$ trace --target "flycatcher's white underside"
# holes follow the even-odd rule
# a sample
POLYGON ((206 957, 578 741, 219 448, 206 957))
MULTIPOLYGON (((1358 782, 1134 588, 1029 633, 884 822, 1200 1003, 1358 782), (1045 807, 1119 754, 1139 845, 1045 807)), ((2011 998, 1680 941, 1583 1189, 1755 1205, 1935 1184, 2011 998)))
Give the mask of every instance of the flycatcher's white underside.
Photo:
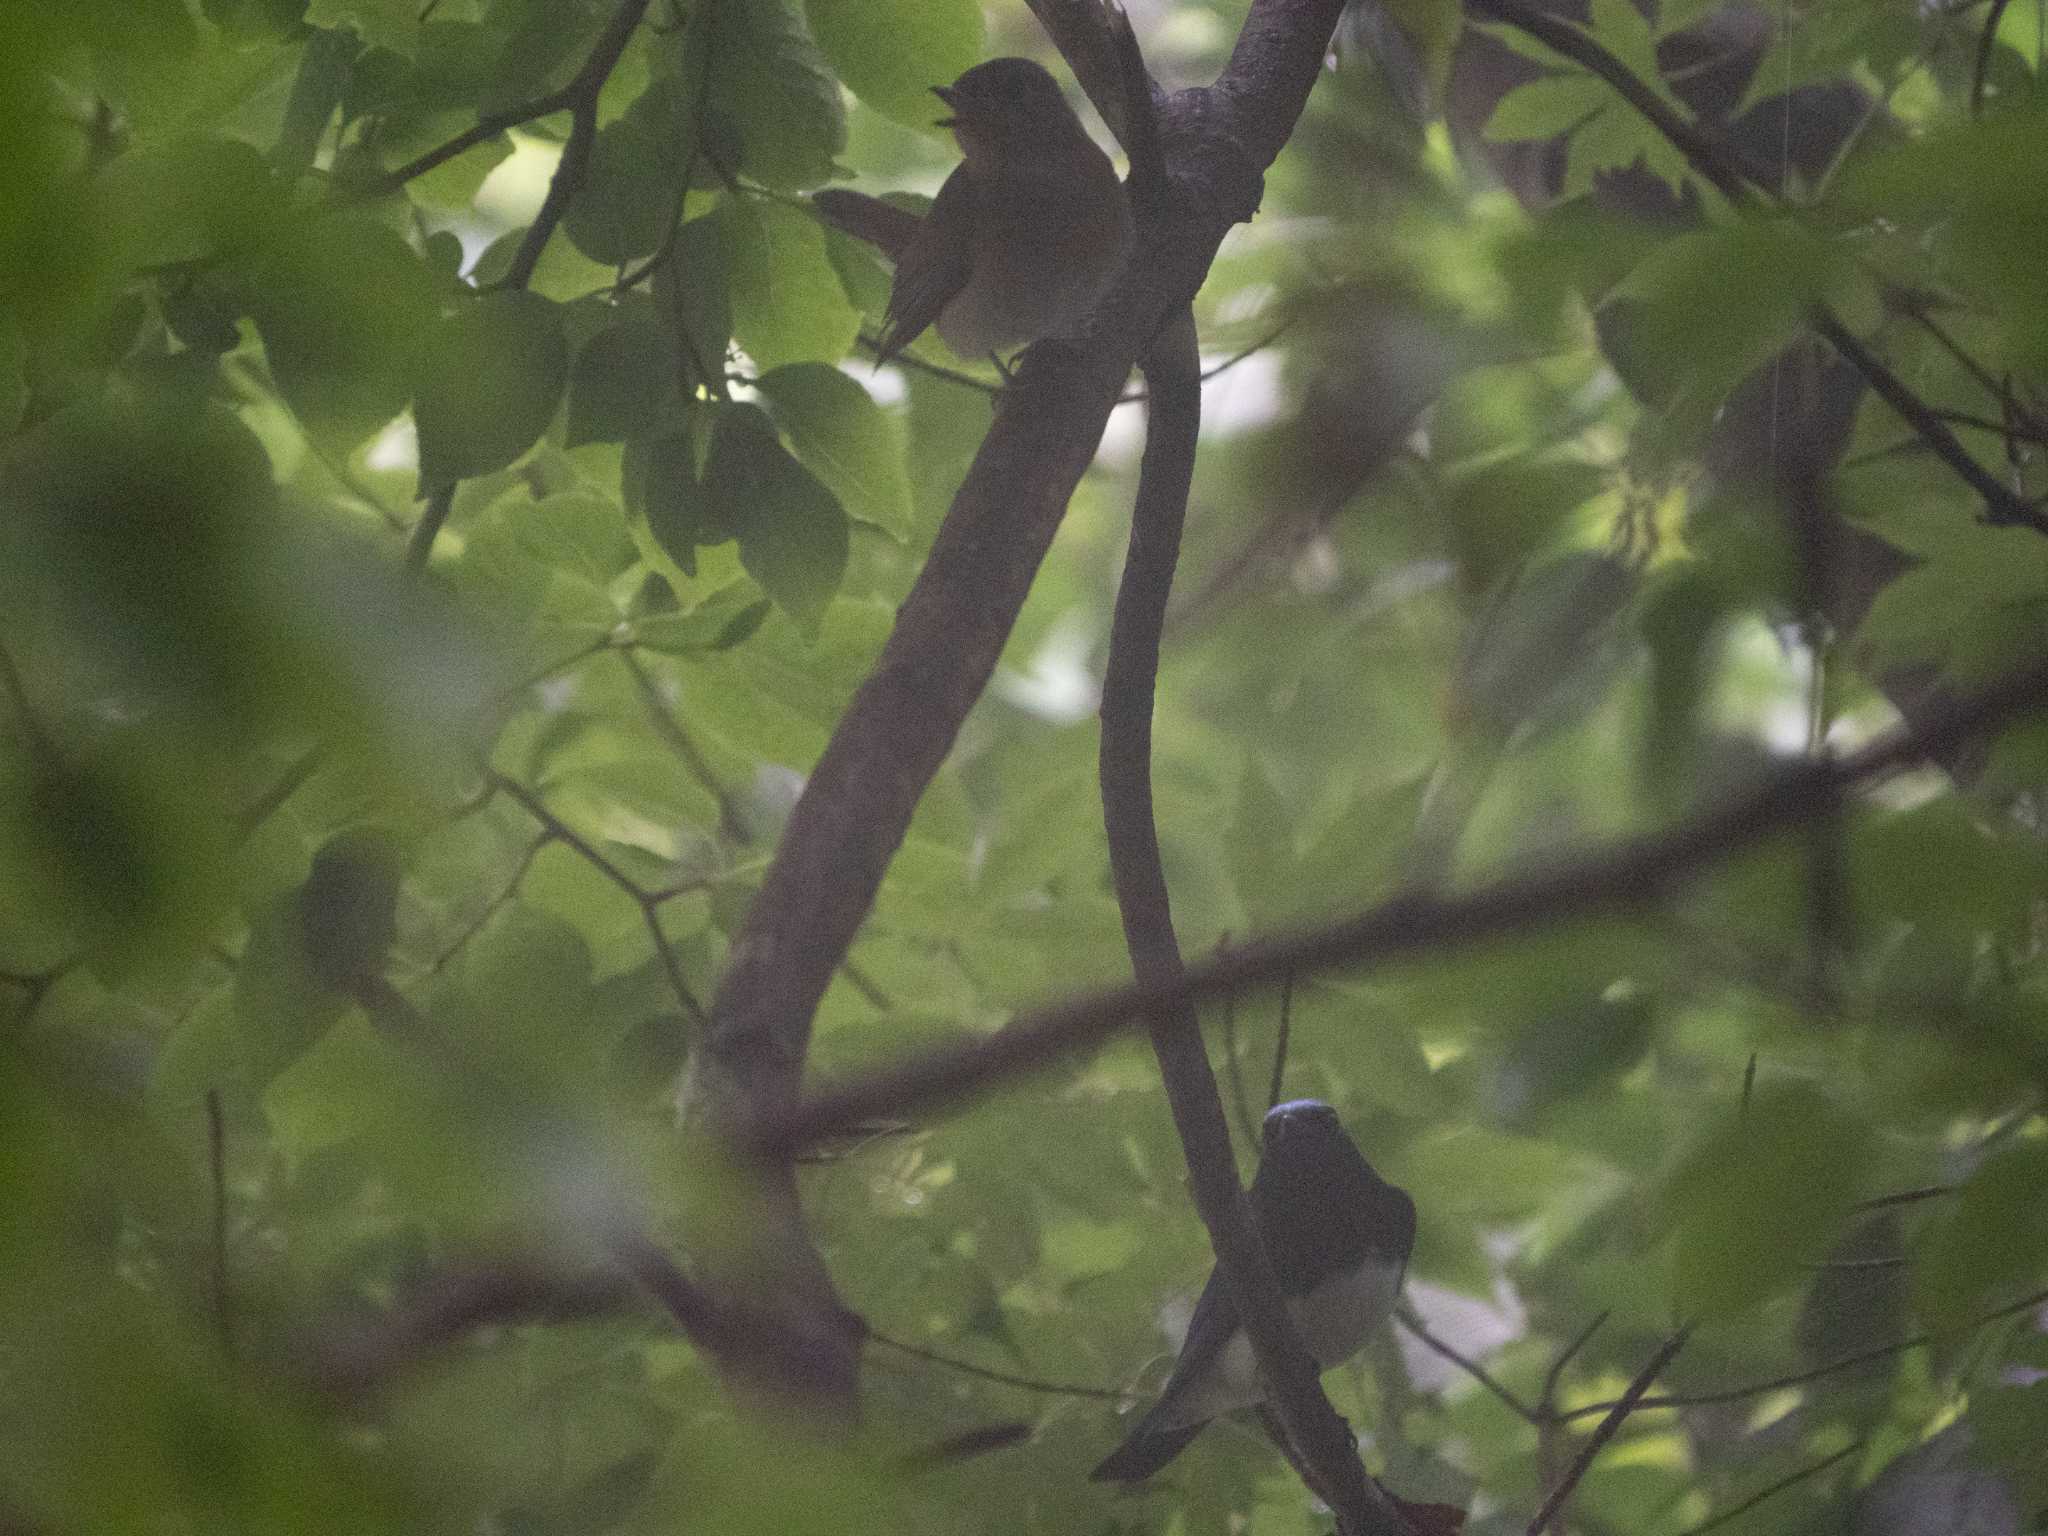
MULTIPOLYGON (((1306 1347, 1321 1369, 1327 1370, 1356 1354, 1371 1333, 1392 1312, 1400 1277, 1398 1267, 1378 1262, 1330 1279, 1289 1306, 1306 1347)), ((1240 1326, 1227 1340, 1215 1365, 1199 1381, 1189 1384, 1153 1427, 1164 1430, 1207 1421, 1223 1413, 1255 1404, 1265 1395, 1248 1338, 1240 1326)))

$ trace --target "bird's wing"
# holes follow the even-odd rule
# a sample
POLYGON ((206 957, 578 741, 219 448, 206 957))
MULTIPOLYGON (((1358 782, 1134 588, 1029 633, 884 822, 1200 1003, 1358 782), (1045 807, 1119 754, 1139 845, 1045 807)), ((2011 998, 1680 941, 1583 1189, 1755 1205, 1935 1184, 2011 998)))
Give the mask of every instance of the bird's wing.
POLYGON ((1181 1400, 1195 1385, 1204 1383, 1239 1327, 1239 1312, 1220 1269, 1214 1269, 1198 1300, 1174 1366, 1156 1404, 1146 1414, 1147 1423, 1176 1423, 1182 1410, 1181 1400))
POLYGON ((1111 1454, 1089 1473, 1092 1480, 1122 1482, 1146 1479, 1178 1455, 1208 1421, 1202 1417, 1190 1423, 1178 1422, 1178 1399, 1214 1365, 1238 1327, 1237 1309, 1219 1270, 1213 1270, 1193 1313, 1180 1353, 1161 1395, 1111 1454))
POLYGON ((973 235, 978 211, 975 179, 961 167, 948 176, 916 236, 903 248, 896 268, 876 360, 885 363, 929 327, 948 303, 967 284, 972 268, 973 235), (939 238, 937 232, 951 226, 948 238, 939 238))

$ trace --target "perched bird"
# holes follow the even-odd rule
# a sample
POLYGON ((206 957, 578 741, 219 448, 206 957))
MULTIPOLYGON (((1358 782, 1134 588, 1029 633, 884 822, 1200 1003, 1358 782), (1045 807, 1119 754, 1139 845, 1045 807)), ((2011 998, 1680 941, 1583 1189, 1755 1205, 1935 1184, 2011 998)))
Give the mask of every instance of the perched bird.
POLYGON ((974 66, 949 86, 932 88, 952 114, 937 125, 951 128, 965 160, 948 176, 930 210, 899 253, 877 359, 885 362, 932 325, 955 354, 969 360, 1046 336, 1072 336, 1114 279, 1132 242, 1132 220, 1125 195, 1109 158, 1092 142, 1049 72, 1026 58, 1002 57, 974 66))
MULTIPOLYGON (((1415 1205, 1405 1192, 1380 1177, 1354 1145, 1331 1106, 1311 1099, 1275 1105, 1263 1120, 1261 1161, 1249 1191, 1251 1212, 1303 1341, 1320 1368, 1327 1369, 1352 1356, 1390 1312, 1401 1286, 1415 1231, 1415 1205)), ((1212 1417, 1262 1400, 1264 1388, 1234 1300, 1220 1269, 1212 1272, 1196 1305, 1179 1356, 1160 1397, 1116 1449, 1089 1474, 1097 1481, 1134 1481, 1151 1476, 1178 1454, 1212 1417)))

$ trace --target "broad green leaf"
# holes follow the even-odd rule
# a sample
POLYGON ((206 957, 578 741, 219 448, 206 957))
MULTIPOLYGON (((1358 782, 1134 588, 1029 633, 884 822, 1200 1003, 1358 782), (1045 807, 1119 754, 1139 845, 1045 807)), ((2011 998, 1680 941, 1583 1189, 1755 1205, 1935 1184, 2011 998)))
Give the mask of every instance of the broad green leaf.
POLYGON ((272 224, 284 211, 285 186, 253 145, 214 137, 189 137, 140 149, 113 161, 94 185, 96 200, 126 262, 138 267, 207 263, 238 257, 271 232, 272 224))
POLYGON ((680 214, 682 193, 694 158, 694 122, 672 77, 660 76, 618 117, 601 129, 592 150, 588 172, 564 221, 564 232, 590 260, 617 266, 657 250, 680 214))
POLYGON ((0 435, 11 436, 20 424, 28 404, 29 390, 25 370, 27 347, 17 318, 13 314, 0 315, 0 435))
POLYGON ((2048 192, 2032 177, 2013 178, 2012 168, 2038 164, 2048 152, 2048 110, 2035 100, 2003 112, 1946 124, 1943 130, 1874 157, 1846 178, 1840 192, 1847 207, 1866 217, 1912 220, 1915 226, 1944 231, 1942 246, 1957 278, 2002 317, 2009 344, 2034 367, 2048 362, 2048 279, 2031 236, 2048 216, 2048 192))
POLYGON ((733 208, 723 201, 709 213, 687 221, 678 232, 675 250, 656 276, 656 291, 665 325, 671 330, 689 365, 689 380, 715 396, 724 393, 727 351, 734 331, 731 274, 735 257, 733 208))
POLYGON ((594 643, 615 629, 621 616, 608 587, 633 556, 618 504, 589 492, 568 492, 535 500, 523 485, 508 490, 476 521, 458 575, 458 588, 485 622, 515 633, 531 631, 555 635, 578 647, 594 643))
POLYGON ((256 265, 250 304, 278 388, 311 435, 345 452, 396 416, 412 393, 415 355, 436 314, 434 277, 403 240, 384 226, 361 216, 326 214, 289 228, 256 265))
POLYGON ((1589 22, 1591 31, 1600 44, 1613 54, 1641 80, 1654 86, 1661 83, 1662 73, 1657 59, 1655 37, 1648 17, 1629 0, 1591 0, 1589 22))
POLYGON ((1981 1313, 2040 1289, 2048 1266, 2048 1144, 2037 1140, 2010 1147, 1989 1158, 1965 1183, 1955 1207, 1935 1222, 1921 1249, 1915 1273, 1915 1303, 1928 1322, 1941 1331, 1966 1329, 1981 1313))
POLYGON ((1678 1230, 1673 1298, 1682 1315, 1720 1317, 1736 1313, 1775 1293, 1831 1247, 1860 1182, 1869 1132, 1819 1091, 1802 1086, 1778 1091, 1760 1091, 1746 1107, 1729 1113, 1724 1126, 1691 1154, 1665 1190, 1665 1208, 1678 1230))
POLYGON ((788 0, 749 0, 748 4, 705 7, 692 12, 681 73, 684 79, 705 79, 704 112, 729 123, 741 170, 778 190, 801 190, 832 179, 835 159, 845 144, 844 113, 838 86, 788 0))
POLYGON ((707 506, 700 481, 695 442, 688 431, 668 431, 629 443, 624 470, 629 499, 638 501, 657 544, 686 575, 695 576, 698 546, 722 541, 729 535, 719 526, 707 520, 707 506))
POLYGON ((1739 380, 1764 363, 1803 330, 1812 305, 1825 297, 1842 256, 1827 244, 1788 221, 1747 220, 1736 225, 1678 236, 1657 249, 1616 291, 1616 298, 1642 302, 1628 314, 1628 346, 1650 377, 1676 381, 1670 408, 1686 422, 1704 424, 1739 380))
POLYGON ((254 1087, 261 1088, 288 1067, 350 1008, 347 997, 329 987, 314 973, 296 894, 287 894, 256 915, 234 982, 233 1007, 240 1069, 254 1087))
POLYGON ((418 45, 420 36, 420 7, 411 0, 311 0, 304 17, 310 26, 329 29, 345 28, 356 33, 365 45, 385 49, 402 56, 410 57, 418 45))
POLYGON ((569 378, 565 446, 572 448, 588 442, 618 442, 644 435, 659 423, 679 416, 681 401, 677 381, 687 364, 679 355, 677 341, 643 309, 622 309, 616 321, 590 338, 579 349, 569 378))
POLYGON ((416 369, 414 412, 419 434, 420 486, 423 494, 509 464, 532 446, 554 416, 568 373, 567 344, 558 307, 544 298, 521 291, 505 291, 466 302, 432 328, 424 340, 416 369))
POLYGON ((779 367, 761 375, 756 383, 799 460, 837 493, 850 515, 902 538, 909 532, 911 513, 903 431, 899 415, 882 410, 858 382, 839 369, 814 362, 779 367))
POLYGON ((784 449, 768 417, 757 407, 735 404, 719 411, 703 473, 702 489, 708 525, 738 540, 743 565, 764 591, 813 633, 844 574, 850 545, 846 515, 835 496, 784 449))
POLYGON ((277 140, 271 152, 275 162, 288 178, 302 175, 311 169, 343 94, 362 44, 349 32, 314 30, 307 38, 277 140))
POLYGON ((813 37, 838 76, 863 101, 897 121, 918 129, 928 129, 938 115, 930 87, 949 83, 985 56, 983 16, 977 0, 805 0, 804 10, 813 37))
POLYGON ((1571 131, 1590 116, 1613 105, 1611 94, 1603 84, 1586 74, 1545 76, 1510 90, 1497 104, 1484 129, 1484 138, 1495 143, 1544 139, 1571 131))
POLYGON ((858 333, 859 319, 831 263, 821 227, 803 212, 779 203, 741 203, 730 206, 730 266, 733 330, 738 343, 763 370, 801 361, 833 363, 846 355, 858 333))

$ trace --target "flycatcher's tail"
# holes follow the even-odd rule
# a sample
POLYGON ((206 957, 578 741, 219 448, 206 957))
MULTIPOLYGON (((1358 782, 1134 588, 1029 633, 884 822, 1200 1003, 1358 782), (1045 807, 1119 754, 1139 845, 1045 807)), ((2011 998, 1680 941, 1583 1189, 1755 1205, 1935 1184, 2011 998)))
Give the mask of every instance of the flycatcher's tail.
POLYGON ((1142 1421, 1114 1451, 1089 1473, 1092 1481, 1125 1482, 1142 1480, 1156 1473, 1181 1452, 1204 1427, 1202 1423, 1150 1430, 1142 1421))

